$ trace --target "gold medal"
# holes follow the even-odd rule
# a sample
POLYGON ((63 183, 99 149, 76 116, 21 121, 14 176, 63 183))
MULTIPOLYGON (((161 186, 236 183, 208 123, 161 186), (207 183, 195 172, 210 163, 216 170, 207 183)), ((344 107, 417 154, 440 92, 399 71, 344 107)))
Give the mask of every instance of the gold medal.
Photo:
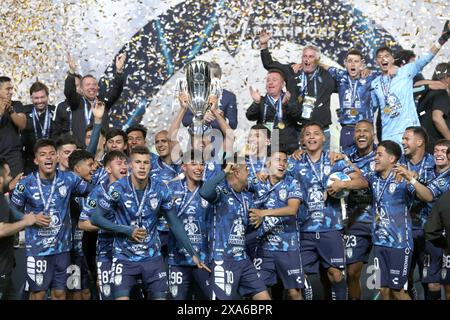
POLYGON ((285 128, 285 123, 281 121, 278 123, 278 128, 282 130, 283 129, 285 128))
POLYGON ((350 112, 351 116, 356 116, 358 114, 358 110, 357 112, 356 108, 353 108, 353 110, 352 108, 350 112))
POLYGON ((384 109, 384 113, 387 114, 391 113, 390 112, 390 108, 389 107, 385 107, 384 109))

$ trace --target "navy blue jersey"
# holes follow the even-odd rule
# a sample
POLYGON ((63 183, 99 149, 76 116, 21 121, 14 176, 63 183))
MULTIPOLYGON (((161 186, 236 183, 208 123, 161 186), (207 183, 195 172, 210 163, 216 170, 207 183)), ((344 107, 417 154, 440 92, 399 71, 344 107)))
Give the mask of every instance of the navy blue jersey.
POLYGON ((83 238, 83 230, 79 229, 78 224, 80 215, 85 202, 85 198, 81 197, 76 197, 71 200, 71 204, 70 208, 71 212, 72 236, 72 254, 76 256, 84 256, 82 240, 83 238))
POLYGON ((211 223, 210 233, 209 237, 210 241, 210 250, 211 258, 217 261, 226 260, 232 260, 239 261, 247 258, 245 250, 245 231, 248 225, 249 219, 248 214, 249 208, 253 206, 252 194, 244 191, 239 193, 235 192, 225 179, 217 185, 216 190, 217 197, 212 207, 214 212, 211 223))
POLYGON ((371 95, 370 91, 372 82, 378 75, 377 73, 373 73, 369 76, 365 78, 360 78, 352 80, 349 75, 347 70, 339 69, 331 67, 327 70, 335 80, 338 88, 339 100, 339 122, 343 125, 354 125, 359 121, 364 119, 373 122, 374 114, 371 104, 371 95))
MULTIPOLYGON (((372 223, 374 216, 372 191, 369 187, 365 189, 355 190, 350 191, 347 202, 347 208, 349 219, 350 221, 368 223, 372 223)), ((374 173, 375 163, 374 161, 375 151, 373 151, 366 155, 361 157, 358 154, 356 146, 352 146, 344 152, 352 163, 356 165, 361 171, 363 175, 374 173)), ((377 149, 375 145, 373 150, 377 149)))
POLYGON ((98 167, 94 172, 92 176, 92 184, 97 185, 103 181, 103 180, 108 179, 108 174, 105 168, 103 167, 98 167))
POLYGON ((249 174, 249 181, 252 181, 257 175, 257 173, 261 172, 264 168, 265 167, 266 157, 260 158, 261 157, 255 158, 248 156, 246 156, 245 159, 247 166, 249 174))
POLYGON ((386 179, 382 179, 378 174, 365 175, 373 194, 373 203, 375 210, 375 214, 373 234, 373 241, 374 245, 396 248, 413 248, 412 235, 412 227, 411 218, 408 211, 414 189, 405 179, 397 183, 392 172, 386 179))
MULTIPOLYGON (((265 216, 262 224, 259 229, 260 245, 264 250, 273 251, 293 251, 299 248, 297 223, 296 216, 282 216, 278 217, 272 216, 265 216)), ((274 185, 270 183, 269 178, 265 183, 258 180, 252 181, 250 188, 255 193, 255 198, 254 202, 256 207, 260 209, 272 209, 281 208, 287 206, 289 199, 298 199, 302 202, 302 196, 300 186, 298 182, 290 177, 286 177, 274 185)))
POLYGON ((431 181, 428 185, 428 190, 429 188, 433 195, 433 201, 427 203, 428 208, 430 212, 433 206, 437 200, 441 197, 443 193, 447 192, 450 188, 450 169, 448 169, 443 172, 439 173, 435 172, 436 178, 431 181))
POLYGON ((210 160, 205 161, 205 166, 203 176, 203 181, 206 181, 210 179, 216 175, 222 170, 221 168, 221 164, 217 163, 215 160, 212 159, 210 160))
MULTIPOLYGON (((417 180, 426 187, 435 177, 435 162, 434 158, 430 153, 426 153, 423 159, 417 164, 413 165, 404 155, 400 158, 399 163, 406 166, 408 170, 413 171, 417 173, 419 177, 418 176, 417 180)), ((410 206, 409 209, 412 220, 412 225, 413 229, 423 229, 426 222, 428 216, 431 211, 426 202, 420 201, 414 194, 413 201, 410 206)))
MULTIPOLYGON (((108 189, 109 179, 105 179, 98 184, 91 192, 84 203, 83 209, 80 215, 80 221, 85 221, 90 220, 91 217, 96 211, 97 206, 101 198, 106 194, 108 189)), ((97 260, 101 262, 104 258, 108 261, 110 260, 108 257, 112 256, 113 246, 114 234, 101 228, 98 232, 97 244, 96 249, 97 260)), ((115 215, 113 211, 109 210, 105 216, 109 221, 115 222, 115 215)))
POLYGON ((27 214, 32 213, 37 214, 42 212, 52 218, 49 227, 41 228, 35 225, 26 228, 26 249, 28 256, 44 256, 62 253, 70 251, 72 246, 72 234, 71 219, 69 209, 69 201, 72 196, 83 196, 86 191, 88 186, 86 182, 72 172, 56 171, 55 177, 52 181, 39 179, 38 173, 31 174, 22 179, 17 185, 11 197, 11 202, 13 206, 27 214))
POLYGON ((159 181, 152 179, 149 180, 146 190, 142 191, 137 191, 132 185, 131 180, 131 176, 120 179, 109 186, 107 194, 100 198, 98 205, 106 211, 110 210, 114 211, 117 224, 143 228, 147 231, 147 236, 142 243, 138 243, 129 238, 125 235, 121 234, 116 235, 114 242, 114 257, 121 260, 136 261, 143 261, 155 256, 160 256, 160 239, 156 228, 160 210, 169 210, 173 207, 172 197, 170 192, 166 185, 159 181))
POLYGON ((342 218, 342 213, 340 200, 326 195, 326 184, 330 175, 335 172, 342 172, 348 175, 356 171, 343 160, 339 160, 332 166, 328 152, 322 152, 321 158, 314 164, 308 154, 304 153, 299 161, 292 159, 288 169, 288 174, 298 181, 301 186, 301 191, 303 198, 302 204, 298 215, 301 232, 324 232, 343 229, 342 218))
MULTIPOLYGON (((177 211, 177 216, 183 224, 184 228, 193 247, 202 261, 205 261, 208 251, 208 229, 207 220, 211 212, 210 204, 199 195, 199 187, 193 192, 189 191, 186 184, 186 179, 169 182, 168 187, 171 191, 174 204, 177 211)), ((170 265, 194 265, 192 258, 185 249, 178 245, 175 237, 171 231, 169 234, 169 259, 168 261, 170 265)))

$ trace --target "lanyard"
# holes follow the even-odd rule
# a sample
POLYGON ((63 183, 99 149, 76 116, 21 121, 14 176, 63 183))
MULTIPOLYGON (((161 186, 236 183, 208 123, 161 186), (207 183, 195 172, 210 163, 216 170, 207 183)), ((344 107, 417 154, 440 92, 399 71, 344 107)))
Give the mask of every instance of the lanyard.
POLYGON ((150 181, 148 181, 147 185, 144 191, 141 201, 139 201, 139 199, 137 195, 136 190, 132 183, 131 179, 131 175, 128 179, 129 184, 131 188, 132 189, 136 204, 138 205, 138 212, 137 210, 136 215, 138 218, 138 224, 141 228, 142 226, 142 215, 143 209, 145 202, 147 196, 149 192, 148 192, 150 188, 150 181))
POLYGON ((185 180, 183 183, 183 185, 184 193, 182 201, 182 206, 178 213, 178 216, 181 216, 192 201, 198 192, 200 187, 201 186, 197 186, 195 190, 192 193, 189 199, 186 202, 186 198, 188 194, 189 190, 187 187, 187 184, 185 180))
POLYGON ((354 104, 357 99, 358 95, 357 90, 358 82, 360 81, 356 80, 355 81, 354 87, 352 80, 349 75, 347 76, 351 93, 351 107, 355 107, 355 105, 354 104))
MULTIPOLYGON (((425 156, 422 160, 419 168, 418 177, 419 181, 421 178, 421 177, 424 167, 426 158, 425 156)), ((413 171, 411 169, 410 161, 409 160, 405 161, 407 162, 407 167, 409 171, 413 171)), ((424 181, 425 183, 425 178, 424 181)))
POLYGON ((247 203, 244 200, 243 196, 242 194, 240 199, 234 190, 230 185, 229 187, 233 195, 241 204, 240 209, 238 211, 238 215, 243 209, 242 214, 242 218, 244 218, 245 212, 249 212, 248 211, 247 203))
POLYGON ((49 138, 50 130, 50 113, 47 106, 45 113, 44 127, 41 126, 39 115, 36 110, 37 109, 33 107, 32 115, 34 131, 35 132, 35 136, 37 139, 41 138, 45 138, 45 139, 49 138), (41 136, 39 136, 38 129, 37 130, 36 120, 38 124, 41 132, 41 136))
POLYGON ((163 161, 162 162, 161 158, 158 158, 158 162, 160 162, 160 166, 162 163, 162 166, 168 169, 177 175, 178 173, 172 166, 167 164, 163 161))
POLYGON ((383 93, 383 94, 385 98, 385 104, 387 104, 387 99, 390 91, 391 79, 389 76, 387 76, 388 80, 386 83, 384 80, 385 76, 381 76, 380 80, 381 86, 383 93))
POLYGON ((435 180, 440 178, 445 177, 448 175, 449 175, 450 171, 450 167, 448 168, 444 171, 440 173, 436 176, 435 180))
POLYGON ((40 180, 39 172, 37 172, 36 175, 37 182, 38 188, 40 195, 42 201, 44 205, 44 209, 43 210, 44 214, 48 213, 48 210, 53 197, 54 192, 56 188, 57 174, 58 173, 55 173, 55 177, 53 179, 50 194, 47 199, 47 201, 45 200, 46 198, 44 197, 41 179, 40 180))
POLYGON ((306 153, 306 158, 310 167, 311 167, 313 174, 315 175, 323 189, 326 189, 324 185, 323 178, 324 170, 323 172, 324 153, 322 152, 320 160, 320 175, 318 174, 313 162, 312 161, 310 158, 309 154, 306 153))
POLYGON ((380 188, 380 183, 381 177, 378 178, 376 189, 376 203, 378 208, 381 208, 381 205, 380 205, 382 197, 388 184, 389 184, 393 177, 393 172, 392 169, 384 183, 381 187, 381 191, 380 188))
MULTIPOLYGON (((256 170, 254 166, 254 163, 251 156, 248 157, 248 162, 250 163, 251 169, 255 177, 256 175, 257 177, 257 173, 256 170)), ((263 162, 263 168, 266 161, 266 155, 263 159, 262 164, 263 162)))
POLYGON ((281 92, 279 99, 275 102, 274 98, 268 95, 266 96, 264 105, 263 116, 263 120, 262 118, 263 123, 266 123, 267 109, 267 104, 268 104, 276 109, 276 113, 274 117, 274 123, 276 118, 279 121, 281 121, 283 117, 282 102, 284 96, 284 92, 281 92))
POLYGON ((308 85, 310 81, 314 80, 314 97, 318 96, 317 95, 317 80, 316 78, 318 70, 316 69, 310 79, 309 79, 304 71, 302 71, 300 80, 301 80, 299 84, 298 84, 300 87, 300 94, 303 98, 308 89, 308 85))
POLYGON ((88 107, 89 103, 86 98, 83 97, 84 105, 84 113, 86 126, 87 126, 91 123, 90 122, 92 115, 92 107, 90 108, 88 107))

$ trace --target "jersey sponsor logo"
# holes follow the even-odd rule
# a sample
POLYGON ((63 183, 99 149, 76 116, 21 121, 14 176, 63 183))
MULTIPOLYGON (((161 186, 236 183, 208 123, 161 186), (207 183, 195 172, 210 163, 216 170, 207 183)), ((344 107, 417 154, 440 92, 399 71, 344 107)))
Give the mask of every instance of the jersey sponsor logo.
POLYGON ((230 244, 239 245, 243 246, 245 244, 245 240, 244 236, 245 232, 245 228, 241 217, 238 217, 240 218, 234 220, 233 223, 229 237, 228 241, 230 244))
POLYGON ((26 188, 25 189, 25 185, 19 183, 16 188, 16 189, 19 193, 23 193, 24 192, 26 188))
POLYGON ((89 199, 87 203, 88 207, 93 208, 95 208, 97 205, 97 201, 93 199, 89 199))
POLYGON ((201 199, 201 205, 203 208, 207 208, 209 203, 208 202, 208 201, 202 198, 201 199))
POLYGON ((208 169, 209 171, 213 171, 215 168, 214 164, 213 163, 209 163, 208 165, 208 169))
POLYGON ((128 200, 124 202, 125 207, 129 209, 132 207, 132 201, 130 200, 128 200))
POLYGON ((118 191, 115 190, 110 193, 112 194, 110 194, 112 199, 115 200, 119 199, 119 195, 118 191))
POLYGON ((184 228, 185 231, 188 236, 191 243, 195 243, 199 244, 202 242, 202 238, 200 226, 200 221, 196 220, 194 215, 190 215, 185 219, 183 220, 184 228))

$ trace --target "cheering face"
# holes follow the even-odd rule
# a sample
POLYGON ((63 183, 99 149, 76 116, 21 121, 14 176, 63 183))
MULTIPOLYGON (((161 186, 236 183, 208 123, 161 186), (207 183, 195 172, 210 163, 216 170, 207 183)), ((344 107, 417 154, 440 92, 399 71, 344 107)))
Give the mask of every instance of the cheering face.
POLYGON ((303 50, 302 57, 302 70, 307 73, 311 73, 314 72, 317 66, 319 60, 317 56, 317 52, 311 49, 308 48, 303 50))
POLYGON ((87 77, 81 81, 81 90, 84 95, 88 100, 93 101, 97 96, 99 91, 99 87, 96 79, 92 77, 87 77))
POLYGON ((86 181, 90 181, 92 180, 92 176, 94 172, 94 160, 92 159, 85 159, 87 160, 82 160, 77 163, 74 168, 78 175, 86 181))
POLYGON ((64 169, 64 170, 68 170, 69 168, 68 160, 71 153, 77 149, 77 146, 73 144, 66 144, 68 145, 64 145, 59 148, 57 154, 57 159, 59 163, 64 169))
POLYGON ((388 169, 391 165, 395 164, 395 157, 387 153, 385 148, 383 146, 379 146, 381 147, 378 147, 375 156, 375 171, 378 172, 382 172, 388 169))
POLYGON ((350 77, 355 78, 359 77, 361 71, 363 67, 363 63, 362 58, 358 55, 348 55, 345 61, 345 65, 350 77))
POLYGON ((273 72, 272 72, 267 75, 266 82, 266 91, 268 95, 274 97, 278 97, 281 93, 282 89, 284 85, 284 81, 282 77, 279 73, 273 72))
POLYGON ((390 68, 394 65, 394 57, 387 51, 382 51, 380 52, 379 52, 376 58, 376 61, 379 67, 383 73, 387 73, 390 68))
POLYGON ((159 132, 155 137, 155 146, 158 153, 160 157, 165 157, 169 155, 171 150, 170 145, 170 143, 167 132, 159 132))
POLYGON ((9 82, 4 82, 0 84, 0 99, 6 100, 7 101, 11 101, 12 99, 13 91, 13 87, 12 83, 8 81, 9 82))
POLYGON ((204 164, 200 162, 196 161, 193 161, 182 165, 182 168, 184 172, 186 177, 190 180, 195 182, 199 182, 202 181, 204 169, 204 164))
POLYGON ((420 143, 421 140, 416 136, 412 130, 406 130, 403 135, 402 139, 402 143, 404 154, 409 157, 413 156, 417 151, 419 149, 420 143))
POLYGON ((130 164, 133 176, 138 180, 144 180, 148 178, 150 170, 151 170, 151 162, 150 155, 148 154, 133 154, 131 157, 131 162, 130 164))
POLYGON ((444 167, 449 165, 449 159, 447 159, 447 155, 446 155, 448 147, 447 146, 439 145, 434 147, 434 156, 436 165, 440 167, 444 167))
POLYGON ((267 150, 267 145, 268 147, 269 142, 267 138, 267 131, 264 129, 251 129, 248 137, 249 153, 252 155, 259 154, 265 150, 267 150))
POLYGON ((57 162, 58 156, 57 158, 57 153, 54 147, 52 146, 43 146, 36 151, 34 162, 38 167, 39 172, 45 175, 50 175, 54 173, 56 169, 57 162))
POLYGON ((105 168, 107 172, 113 179, 109 179, 116 181, 120 179, 128 174, 128 164, 126 159, 118 158, 116 158, 111 161, 108 164, 105 168))
POLYGON ((357 148, 361 150, 362 149, 366 149, 374 143, 374 136, 373 127, 369 123, 361 122, 356 125, 355 129, 354 138, 357 148))
POLYGON ((128 142, 130 150, 134 148, 136 146, 145 146, 145 140, 144 136, 142 132, 138 130, 134 131, 130 131, 132 132, 128 133, 128 142))
POLYGON ((269 163, 268 168, 269 166, 269 174, 274 176, 278 179, 281 180, 285 175, 286 170, 287 166, 287 156, 285 153, 279 152, 274 152, 276 153, 272 154, 269 163))
POLYGON ((325 137, 323 132, 320 128, 320 127, 315 125, 311 125, 311 126, 306 127, 305 132, 304 130, 303 142, 305 145, 307 151, 313 152, 318 150, 322 148, 325 141, 325 137))
POLYGON ((47 108, 48 102, 48 96, 45 91, 46 90, 39 90, 41 91, 34 92, 32 93, 31 98, 32 103, 38 111, 42 112, 43 111, 47 108))
POLYGON ((125 151, 127 146, 122 135, 117 135, 107 140, 106 147, 108 151, 114 151, 112 150, 124 152, 125 151))
MULTIPOLYGON (((88 130, 90 131, 86 131, 85 140, 85 145, 88 146, 90 144, 90 140, 92 135, 92 130, 88 130)), ((98 145, 98 146, 102 147, 105 143, 105 138, 101 133, 99 138, 98 145)))

